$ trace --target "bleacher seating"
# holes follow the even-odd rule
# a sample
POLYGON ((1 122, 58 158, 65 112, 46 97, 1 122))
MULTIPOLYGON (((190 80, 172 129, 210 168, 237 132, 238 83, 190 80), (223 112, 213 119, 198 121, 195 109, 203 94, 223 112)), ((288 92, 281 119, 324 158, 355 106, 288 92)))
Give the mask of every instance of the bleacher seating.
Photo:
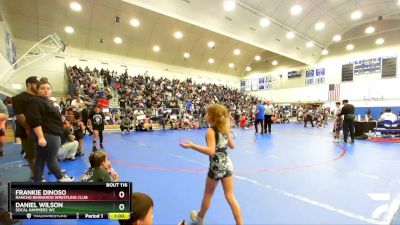
POLYGON ((121 74, 105 69, 95 69, 91 70, 87 67, 84 69, 74 66, 66 67, 66 72, 74 89, 72 96, 79 94, 88 102, 92 102, 92 105, 97 104, 105 99, 109 102, 109 107, 113 115, 118 114, 119 117, 125 114, 131 114, 133 119, 138 115, 134 113, 136 110, 143 111, 147 118, 151 118, 155 122, 169 110, 170 114, 178 114, 178 120, 184 119, 185 112, 190 120, 194 120, 198 119, 200 115, 204 115, 204 111, 207 106, 214 103, 225 104, 233 113, 245 113, 249 119, 252 115, 252 108, 259 99, 244 93, 236 89, 221 85, 201 83, 197 84, 189 78, 183 81, 175 79, 171 80, 162 77, 156 78, 147 74, 134 76, 129 76, 127 71, 121 74), (121 110, 118 100, 123 97, 126 101, 125 108, 121 110))

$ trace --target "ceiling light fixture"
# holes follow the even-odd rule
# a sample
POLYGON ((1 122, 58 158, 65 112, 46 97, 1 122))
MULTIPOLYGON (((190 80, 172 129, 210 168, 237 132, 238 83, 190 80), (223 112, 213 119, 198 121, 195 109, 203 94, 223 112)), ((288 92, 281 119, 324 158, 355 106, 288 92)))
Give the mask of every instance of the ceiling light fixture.
POLYGON ((349 44, 346 46, 346 50, 350 51, 354 49, 354 45, 353 44, 349 44))
POLYGON ((299 5, 296 5, 292 6, 292 7, 290 11, 292 15, 299 15, 302 11, 302 7, 299 5))
POLYGON ((174 37, 177 39, 181 39, 183 36, 182 32, 178 31, 174 33, 174 37))
POLYGON ((71 2, 70 4, 70 8, 74 11, 81 11, 82 8, 80 4, 76 2, 71 2))
POLYGON ((286 37, 289 39, 291 39, 295 37, 295 36, 294 32, 289 31, 288 33, 287 31, 286 37))
POLYGON ((160 47, 158 45, 154 45, 153 48, 154 53, 155 52, 159 52, 160 51, 160 47))
POLYGON ((361 18, 362 16, 362 12, 358 10, 357 10, 353 12, 352 11, 351 18, 353 20, 357 20, 361 18))
POLYGON ((116 44, 121 44, 122 43, 122 39, 120 37, 116 37, 115 36, 114 41, 116 44))
POLYGON ((341 35, 335 35, 332 40, 336 42, 340 41, 342 39, 341 35))
POLYGON ((209 44, 207 44, 209 48, 215 48, 215 42, 211 41, 209 42, 207 43, 209 44))
POLYGON ((325 23, 323 22, 317 22, 314 27, 315 29, 319 31, 320 30, 324 29, 325 27, 325 23))
POLYGON ((384 39, 382 38, 378 38, 375 42, 377 45, 381 45, 384 44, 384 39))
POLYGON ((256 55, 254 59, 257 61, 261 60, 261 57, 258 55, 256 55))
POLYGON ((375 28, 371 26, 370 26, 365 29, 365 33, 369 34, 375 32, 375 28))
POLYGON ((184 53, 184 58, 189 58, 190 56, 191 55, 187 52, 184 53))
POLYGON ((208 61, 208 63, 212 64, 216 61, 212 58, 209 58, 208 61))
POLYGON ((259 24, 261 27, 265 27, 269 26, 271 22, 270 21, 270 20, 266 18, 262 18, 261 20, 260 18, 259 24))
POLYGON ((225 11, 232 11, 234 10, 236 6, 236 2, 233 0, 226 0, 224 3, 224 7, 225 11))
POLYGON ((278 66, 278 61, 277 60, 273 60, 272 63, 272 65, 276 66, 277 64, 278 66))
POLYGON ((246 69, 247 72, 250 72, 251 71, 251 67, 247 66, 246 69))
POLYGON ((140 23, 140 21, 139 20, 134 18, 135 19, 131 19, 130 21, 130 25, 134 27, 139 27, 140 23))
POLYGON ((234 51, 234 55, 240 55, 241 52, 240 49, 235 49, 234 51))
POLYGON ((321 54, 324 55, 328 55, 329 51, 327 49, 323 49, 325 50, 322 50, 321 54))
POLYGON ((308 48, 312 48, 314 45, 314 43, 310 41, 306 43, 306 47, 308 48))
POLYGON ((234 68, 234 63, 229 63, 228 67, 229 65, 229 68, 234 68))
POLYGON ((74 29, 70 26, 66 26, 65 28, 65 32, 70 33, 74 33, 74 29))

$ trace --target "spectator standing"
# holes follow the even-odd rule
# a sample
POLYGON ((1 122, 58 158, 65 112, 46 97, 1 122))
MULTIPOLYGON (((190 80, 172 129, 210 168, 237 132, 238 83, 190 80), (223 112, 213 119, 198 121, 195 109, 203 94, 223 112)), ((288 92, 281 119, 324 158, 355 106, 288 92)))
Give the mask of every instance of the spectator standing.
POLYGON ((260 122, 261 126, 261 134, 265 133, 264 132, 264 122, 265 110, 264 105, 261 104, 261 101, 260 101, 256 108, 255 115, 255 133, 257 136, 258 132, 258 125, 260 122))
POLYGON ((307 110, 306 108, 306 114, 304 120, 304 127, 306 127, 308 122, 309 120, 312 126, 313 127, 314 127, 313 118, 314 112, 312 108, 312 106, 309 106, 311 107, 307 110))
POLYGON ((124 96, 121 96, 119 99, 119 105, 122 113, 126 113, 126 100, 124 96))
POLYGON ((70 182, 74 180, 73 178, 63 174, 62 173, 59 167, 57 159, 58 152, 61 145, 61 141, 60 137, 63 133, 63 127, 60 113, 52 104, 48 99, 52 93, 52 89, 50 84, 46 78, 42 78, 37 86, 38 90, 38 96, 33 98, 28 107, 26 120, 27 122, 33 130, 36 137, 36 149, 37 147, 36 158, 34 168, 34 181, 38 182, 42 181, 43 172, 45 164, 47 164, 48 169, 55 175, 58 181, 63 182, 70 182))
POLYGON ((16 117, 16 137, 20 137, 22 145, 22 149, 25 154, 24 156, 28 163, 31 170, 31 177, 34 178, 34 168, 36 151, 36 147, 35 143, 31 129, 29 125, 26 121, 27 113, 27 109, 32 100, 37 93, 37 86, 39 82, 38 78, 36 76, 32 76, 27 78, 25 82, 26 86, 26 91, 23 92, 13 97, 12 98, 12 105, 14 113, 16 117))
MULTIPOLYGON (((335 104, 336 106, 333 112, 333 114, 336 121, 336 119, 339 114, 340 116, 341 110, 341 106, 340 108, 341 103, 340 102, 336 102, 335 104)), ((336 125, 336 123, 335 121, 333 130, 334 134, 337 128, 336 125)), ((340 126, 339 129, 340 131, 340 126)))
POLYGON ((264 133, 271 133, 272 117, 274 110, 274 108, 270 101, 266 101, 265 109, 264 126, 264 133))
POLYGON ((343 134, 344 138, 343 143, 347 143, 348 135, 350 132, 351 142, 353 145, 354 141, 354 129, 355 111, 355 107, 351 104, 348 103, 348 100, 343 100, 342 103, 343 103, 343 107, 340 114, 344 116, 343 123, 343 134))

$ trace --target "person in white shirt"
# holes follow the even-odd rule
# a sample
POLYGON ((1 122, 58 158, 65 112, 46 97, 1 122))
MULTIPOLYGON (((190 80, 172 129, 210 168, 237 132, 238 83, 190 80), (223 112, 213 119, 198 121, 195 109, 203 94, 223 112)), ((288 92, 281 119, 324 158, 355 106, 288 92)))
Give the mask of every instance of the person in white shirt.
POLYGON ((272 116, 274 111, 274 108, 270 101, 266 101, 264 106, 265 110, 264 123, 264 133, 271 133, 272 116))
POLYGON ((340 114, 341 112, 341 105, 340 107, 341 103, 340 102, 336 102, 336 107, 334 112, 334 116, 336 116, 340 114))
POLYGON ((397 116, 393 113, 392 112, 391 108, 387 108, 384 113, 380 116, 379 121, 389 120, 393 122, 397 120, 397 116))
POLYGON ((57 109, 60 113, 60 115, 62 110, 59 104, 57 102, 55 97, 49 97, 48 99, 54 106, 54 107, 58 108, 57 109))
POLYGON ((72 100, 71 105, 73 107, 73 111, 80 112, 81 112, 85 105, 83 100, 81 99, 79 95, 78 96, 77 94, 76 99, 72 100))
POLYGON ((134 115, 137 116, 144 115, 144 111, 143 110, 139 108, 140 109, 135 109, 134 111, 134 115))
POLYGON ((339 101, 337 102, 336 103, 336 107, 333 111, 334 119, 335 123, 334 121, 334 125, 332 133, 336 133, 335 132, 337 128, 336 126, 335 128, 336 120, 337 116, 340 115, 341 111, 341 106, 340 108, 341 103, 339 101))

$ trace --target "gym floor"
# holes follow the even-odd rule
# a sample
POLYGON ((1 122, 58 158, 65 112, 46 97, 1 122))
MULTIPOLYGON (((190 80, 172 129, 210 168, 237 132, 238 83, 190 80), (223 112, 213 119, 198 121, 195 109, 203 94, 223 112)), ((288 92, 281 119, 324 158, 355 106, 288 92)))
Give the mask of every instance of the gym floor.
MULTIPOLYGON (((381 224, 396 223, 396 216, 399 205, 400 181, 400 156, 399 145, 395 143, 374 143, 360 140, 353 144, 335 144, 330 133, 331 127, 323 128, 304 128, 302 124, 292 123, 288 124, 273 124, 272 134, 254 135, 254 129, 245 130, 234 129, 236 148, 229 153, 234 165, 235 195, 241 207, 245 224, 381 224)), ((204 189, 206 174, 208 167, 208 157, 193 150, 184 149, 179 146, 179 141, 190 140, 199 144, 205 144, 205 129, 200 130, 137 132, 123 135, 119 132, 106 133, 104 145, 115 170, 120 174, 120 181, 133 181, 133 191, 145 192, 153 198, 155 204, 154 213, 154 224, 176 224, 183 219, 188 220, 190 209, 199 209, 204 189)), ((28 180, 29 174, 28 168, 20 165, 23 163, 19 145, 9 144, 6 148, 6 155, 0 159, 0 173, 3 181, 17 181, 28 180)), ((235 224, 229 206, 224 198, 222 187, 219 184, 206 217, 206 224, 235 224)), ((60 163, 62 169, 66 169, 68 175, 75 176, 76 181, 89 166, 88 157, 90 153, 92 137, 86 135, 84 143, 85 156, 73 161, 60 163)), ((50 225, 73 224, 119 224, 115 221, 107 220, 25 220, 22 224, 46 224, 50 225)), ((56 181, 53 175, 46 175, 46 181, 56 181)))

